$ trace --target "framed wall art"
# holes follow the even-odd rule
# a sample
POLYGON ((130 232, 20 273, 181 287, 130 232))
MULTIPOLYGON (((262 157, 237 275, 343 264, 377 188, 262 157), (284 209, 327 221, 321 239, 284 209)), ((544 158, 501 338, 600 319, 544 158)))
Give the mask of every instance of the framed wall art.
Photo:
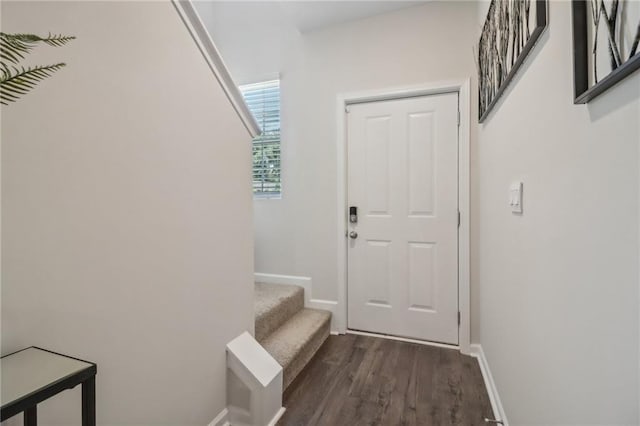
POLYGON ((613 86, 640 68, 640 1, 634 0, 572 0, 572 7, 574 63, 574 104, 587 103, 613 86))
POLYGON ((483 122, 489 114, 540 37, 547 24, 547 0, 492 0, 490 4, 479 42, 477 62, 478 66, 479 104, 479 122, 483 122))

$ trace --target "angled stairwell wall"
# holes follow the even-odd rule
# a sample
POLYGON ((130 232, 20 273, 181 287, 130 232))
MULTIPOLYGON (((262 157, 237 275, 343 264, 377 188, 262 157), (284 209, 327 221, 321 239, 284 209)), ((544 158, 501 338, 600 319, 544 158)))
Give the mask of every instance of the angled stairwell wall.
MULTIPOLYGON (((144 424, 207 425, 225 406, 226 344, 240 333, 253 330, 253 254, 251 168, 251 135, 171 2, 1 2, 2 30, 6 32, 61 33, 78 37, 63 48, 37 48, 29 58, 32 64, 67 62, 65 67, 17 103, 2 107, 2 354, 33 344, 97 362, 97 420, 100 425, 144 424)), ((61 393, 37 408, 41 424, 71 425, 79 419, 79 388, 61 393)))

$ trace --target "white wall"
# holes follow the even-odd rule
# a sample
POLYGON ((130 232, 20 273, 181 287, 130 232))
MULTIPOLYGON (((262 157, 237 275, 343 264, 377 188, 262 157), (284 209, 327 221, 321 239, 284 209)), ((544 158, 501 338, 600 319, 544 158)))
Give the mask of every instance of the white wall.
MULTIPOLYGON (((250 138, 170 2, 2 2, 2 27, 7 32, 63 33, 77 36, 77 40, 62 48, 40 48, 32 55, 33 63, 67 62, 67 66, 20 101, 2 109, 2 354, 33 344, 97 362, 97 417, 100 425, 206 425, 225 405, 225 344, 244 330, 253 330, 253 245, 250 185, 250 138)), ((80 388, 59 395, 39 406, 41 424, 80 424, 80 388)))
MULTIPOLYGON (((483 345, 511 425, 586 424, 638 424, 639 296, 638 292, 639 180, 638 168, 640 133, 640 76, 639 72, 588 105, 573 106, 572 50, 570 3, 551 1, 550 26, 482 129, 472 125, 471 172, 472 341, 483 345), (524 182, 524 215, 514 217, 508 207, 508 185, 519 180, 524 182)), ((313 277, 313 297, 336 300, 335 135, 335 98, 338 93, 474 76, 473 52, 486 12, 486 3, 434 2, 421 6, 300 35, 262 37, 259 25, 248 44, 233 27, 247 6, 216 2, 208 16, 203 16, 233 74, 246 82, 277 71, 282 71, 284 199, 255 201, 256 271, 313 277), (265 48, 277 49, 281 62, 257 62, 248 53, 265 48)))
MULTIPOLYGON (((336 253, 337 249, 336 128, 336 101, 338 94, 362 90, 389 88, 453 79, 474 78, 475 72, 471 46, 477 32, 476 9, 474 3, 456 2, 432 2, 390 13, 301 34, 297 33, 290 23, 282 22, 278 26, 283 33, 276 35, 256 20, 248 33, 240 23, 251 17, 244 12, 253 9, 253 4, 216 2, 206 10, 201 7, 201 14, 234 76, 243 81, 255 80, 266 74, 281 71, 282 111, 283 195, 281 200, 258 200, 254 201, 256 240, 255 263, 257 272, 305 276, 313 278, 313 298, 332 300, 338 299, 336 253), (279 57, 279 61, 263 63, 251 56, 251 52, 272 48, 279 57)), ((474 92, 472 101, 474 117, 476 101, 474 92)), ((260 6, 267 9, 268 3, 260 6)))
POLYGON ((197 1, 193 3, 206 26, 237 84, 244 84, 277 78, 279 73, 286 72, 295 66, 291 62, 297 60, 297 52, 300 34, 278 2, 268 1, 239 1, 197 1))
MULTIPOLYGON (((483 346, 511 425, 599 424, 639 424, 638 403, 638 147, 640 140, 640 72, 587 105, 573 105, 571 11, 570 2, 550 2, 549 27, 523 68, 480 130, 476 150, 476 266, 471 277, 480 297, 480 332, 476 337, 483 346), (508 203, 508 188, 512 181, 524 181, 524 215, 511 215, 508 203)), ((487 9, 481 8, 478 20, 483 21, 487 9)))

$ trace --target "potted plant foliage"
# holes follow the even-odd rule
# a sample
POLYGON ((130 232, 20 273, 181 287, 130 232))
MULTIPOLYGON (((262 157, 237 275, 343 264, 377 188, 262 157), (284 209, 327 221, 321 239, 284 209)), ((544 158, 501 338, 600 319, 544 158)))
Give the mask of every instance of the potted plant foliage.
POLYGON ((64 45, 76 38, 72 36, 54 35, 49 34, 46 38, 31 34, 9 34, 0 32, 0 103, 4 105, 17 101, 20 97, 31 91, 37 84, 65 66, 65 63, 58 63, 50 65, 26 66, 19 64, 31 51, 35 47, 40 44, 56 47, 64 45))

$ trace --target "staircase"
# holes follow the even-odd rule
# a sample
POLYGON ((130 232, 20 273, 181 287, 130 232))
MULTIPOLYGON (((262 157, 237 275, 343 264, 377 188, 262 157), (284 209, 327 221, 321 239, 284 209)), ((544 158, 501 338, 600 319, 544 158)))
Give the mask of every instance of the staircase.
POLYGON ((288 387, 311 359, 329 335, 331 312, 304 307, 304 289, 300 286, 265 283, 257 282, 255 286, 255 338, 283 368, 283 391, 288 387))

